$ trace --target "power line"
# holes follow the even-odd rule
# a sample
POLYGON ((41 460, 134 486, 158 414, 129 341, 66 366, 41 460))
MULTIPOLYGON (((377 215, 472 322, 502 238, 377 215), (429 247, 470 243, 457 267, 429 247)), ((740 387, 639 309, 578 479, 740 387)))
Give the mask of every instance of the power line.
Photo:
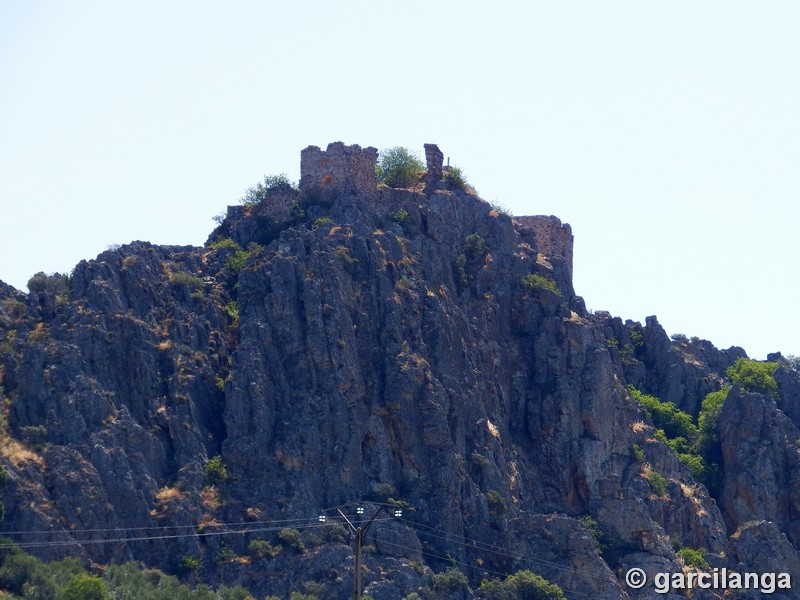
MULTIPOLYGON (((462 561, 459 561, 449 556, 438 555, 424 550, 419 550, 422 555, 440 559, 448 562, 452 564, 456 564, 471 569, 476 568, 476 567, 462 561)), ((484 567, 477 567, 484 573, 501 577, 508 577, 507 573, 495 571, 484 567)), ((418 549, 412 548, 384 540, 380 543, 402 549, 409 550, 417 553, 418 549)), ((594 598, 594 596, 574 591, 569 591, 569 595, 584 598, 594 598)))
MULTIPOLYGON (((291 526, 297 529, 319 529, 326 525, 318 519, 302 518, 241 522, 217 522, 206 524, 113 528, 93 528, 80 530, 0 532, 0 536, 44 535, 55 536, 70 536, 71 539, 6 543, 0 545, 0 549, 58 547, 99 545, 111 543, 153 542, 186 538, 203 538, 276 532, 291 526), (160 535, 135 535, 88 539, 82 536, 96 534, 123 532, 164 532, 172 529, 175 533, 160 535), (203 527, 204 531, 197 531, 197 527, 203 527)), ((475 550, 522 561, 526 563, 592 579, 606 583, 608 579, 530 555, 512 553, 503 548, 400 517, 400 521, 424 536, 464 545, 475 550)), ((477 568, 488 574, 503 577, 507 574, 457 561, 449 556, 443 556, 383 540, 382 544, 419 553, 423 555, 461 565, 471 569, 477 568)), ((374 522, 396 521, 397 517, 380 517, 375 516, 374 522)), ((571 596, 590 597, 579 592, 570 591, 571 596)), ((325 510, 330 511, 353 504, 345 504, 325 510)), ((393 508, 393 504, 369 503, 393 508)), ((342 521, 333 516, 332 520, 342 521)))
POLYGON ((607 579, 583 572, 573 567, 569 567, 550 561, 528 555, 511 553, 502 548, 463 536, 452 534, 446 531, 422 524, 415 523, 404 518, 402 521, 423 535, 456 543, 465 543, 470 542, 473 548, 498 555, 510 558, 524 560, 530 563, 544 566, 567 573, 589 577, 598 581, 608 582, 607 579), (434 531, 445 535, 435 535, 429 532, 434 531), (422 531, 426 529, 430 531, 422 531))
MULTIPOLYGON (((154 541, 198 537, 217 537, 231 535, 239 535, 280 531, 285 528, 285 521, 278 521, 280 525, 269 527, 250 527, 236 530, 208 531, 185 533, 178 533, 166 535, 142 536, 130 536, 110 538, 57 540, 51 541, 40 541, 0 544, 0 549, 52 547, 65 546, 83 546, 131 542, 154 541)), ((302 529, 321 528, 322 524, 307 519, 304 521, 311 521, 304 524, 295 522, 294 529, 302 529)), ((91 530, 83 530, 75 532, 50 532, 54 534, 63 534, 83 533, 91 530)), ((386 518, 376 519, 376 521, 390 520, 389 516, 386 518)))
MULTIPOLYGON (((0 537, 5 537, 17 535, 44 535, 103 532, 134 531, 155 531, 171 529, 195 529, 201 526, 200 524, 190 524, 186 525, 170 525, 138 527, 98 528, 88 528, 76 530, 68 530, 50 531, 40 530, 18 531, 0 531, 0 537)), ((203 526, 206 527, 226 527, 276 524, 283 524, 290 525, 293 523, 303 523, 313 520, 309 518, 295 518, 290 519, 237 522, 214 522, 203 526)))

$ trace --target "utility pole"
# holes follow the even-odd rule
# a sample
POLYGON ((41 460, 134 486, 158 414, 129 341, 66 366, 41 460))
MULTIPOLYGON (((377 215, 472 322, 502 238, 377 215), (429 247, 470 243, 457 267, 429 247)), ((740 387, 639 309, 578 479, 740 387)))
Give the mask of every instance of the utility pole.
MULTIPOLYGON (((354 535, 354 565, 355 569, 354 576, 354 600, 362 600, 361 577, 361 559, 363 540, 368 530, 379 514, 386 509, 386 505, 380 505, 366 524, 361 526, 362 521, 354 519, 358 525, 356 527, 340 508, 336 508, 341 516, 349 526, 354 535)), ((395 517, 402 517, 402 510, 398 508, 393 508, 392 512, 395 517)), ((363 506, 359 505, 356 509, 356 514, 360 516, 364 514, 365 510, 363 506)), ((324 515, 320 515, 319 520, 320 523, 325 523, 328 518, 324 515)))

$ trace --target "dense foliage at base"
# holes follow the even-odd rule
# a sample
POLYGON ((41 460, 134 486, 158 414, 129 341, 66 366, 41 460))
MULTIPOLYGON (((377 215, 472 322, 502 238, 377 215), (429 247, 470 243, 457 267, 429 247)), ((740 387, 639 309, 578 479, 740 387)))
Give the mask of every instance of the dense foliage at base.
POLYGON ((179 582, 177 578, 152 569, 143 569, 135 563, 108 566, 101 574, 88 573, 77 558, 66 558, 58 562, 45 563, 29 555, 7 540, 0 540, 0 595, 8 591, 8 599, 42 600, 136 600, 253 600, 252 596, 242 587, 231 588, 223 586, 215 591, 205 585, 199 585, 193 589, 179 582))

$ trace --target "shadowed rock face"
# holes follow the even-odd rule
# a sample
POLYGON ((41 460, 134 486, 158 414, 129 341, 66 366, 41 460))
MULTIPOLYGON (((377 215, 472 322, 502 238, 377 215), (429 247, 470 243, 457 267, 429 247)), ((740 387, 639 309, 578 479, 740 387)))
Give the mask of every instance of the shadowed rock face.
MULTIPOLYGON (((476 197, 458 192, 375 189, 365 196, 344 182, 325 196, 278 189, 258 207, 232 209, 205 247, 165 247, 136 242, 77 265, 67 288, 55 280, 28 296, 0 284, 0 362, 8 415, 2 461, 10 476, 3 491, 5 532, 42 530, 71 545, 36 548, 46 559, 76 553, 100 563, 133 559, 174 571, 184 555, 200 558, 199 578, 209 583, 244 583, 260 595, 298 590, 308 580, 323 582, 326 598, 346 598, 351 594, 352 550, 315 526, 320 510, 361 500, 400 502, 405 519, 379 522, 370 532, 366 592, 379 599, 404 598, 452 560, 477 584, 486 574, 531 569, 571 591, 601 598, 648 597, 628 590, 615 572, 637 564, 681 569, 671 541, 707 550, 721 566, 754 565, 770 552, 795 571, 797 429, 772 400, 732 392, 721 416, 720 440, 725 462, 724 492, 717 505, 655 434, 647 415, 629 397, 626 384, 663 396, 696 415, 702 396, 719 387, 737 351, 717 351, 708 342, 672 343, 653 317, 645 326, 587 312, 571 286, 571 260, 537 246, 531 231, 476 197), (308 552, 221 563, 221 549, 243 557, 252 539, 271 539, 286 525, 300 527, 308 552), (227 472, 211 487, 204 465, 220 455, 227 472), (644 475, 649 468, 666 477, 666 493, 657 497, 644 475), (167 539, 148 539, 150 527, 186 527, 167 539), (774 521, 764 528, 728 535, 754 519, 774 521), (646 467, 632 448, 643 450, 646 467)), ((786 370, 782 388, 798 389, 795 372, 786 370)))

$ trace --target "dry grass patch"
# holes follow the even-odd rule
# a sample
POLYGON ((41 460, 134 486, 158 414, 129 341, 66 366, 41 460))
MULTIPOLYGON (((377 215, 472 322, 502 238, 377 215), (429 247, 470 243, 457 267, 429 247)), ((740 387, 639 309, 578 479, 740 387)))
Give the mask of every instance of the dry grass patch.
POLYGON ((197 526, 198 532, 202 532, 207 529, 211 527, 223 527, 224 523, 220 521, 208 513, 204 513, 197 526))
POLYGON ((14 467, 19 467, 26 462, 33 462, 41 466, 44 464, 43 458, 33 451, 29 449, 19 442, 12 439, 0 442, 1 447, 0 452, 14 467))
POLYGON ((691 502, 694 508, 695 515, 699 517, 704 517, 708 515, 708 513, 704 507, 701 499, 698 495, 700 490, 697 485, 691 485, 691 486, 681 482, 680 485, 681 490, 685 498, 691 502))
POLYGON ((158 501, 162 503, 167 503, 173 500, 178 499, 183 497, 183 493, 179 489, 175 487, 170 487, 164 486, 156 493, 155 498, 158 501))
POLYGON ((13 438, 5 430, 0 432, 0 455, 7 459, 11 465, 17 468, 21 467, 24 463, 33 462, 41 467, 45 464, 42 456, 33 451, 24 444, 13 438))

